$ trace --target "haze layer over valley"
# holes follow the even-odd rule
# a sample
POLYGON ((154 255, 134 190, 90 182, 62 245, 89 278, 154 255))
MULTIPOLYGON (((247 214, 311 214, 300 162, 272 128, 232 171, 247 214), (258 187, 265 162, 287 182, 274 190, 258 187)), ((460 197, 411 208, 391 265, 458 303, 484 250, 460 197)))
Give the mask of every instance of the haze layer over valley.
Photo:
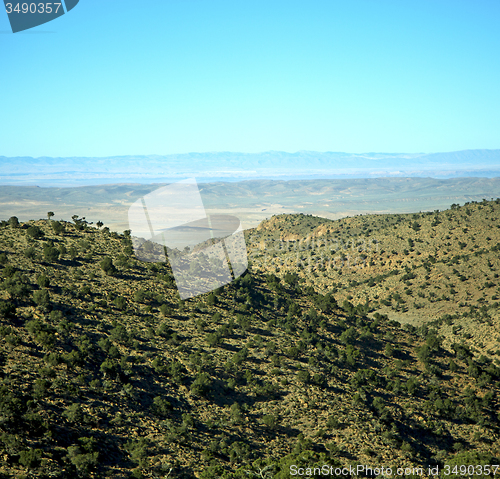
MULTIPOLYGON (((406 213, 448 208, 450 204, 500 197, 500 178, 460 178, 444 179, 422 178, 361 178, 349 179, 296 180, 291 181, 273 180, 253 180, 237 182, 216 182, 199 184, 201 195, 208 212, 234 214, 240 218, 243 228, 255 227, 262 221, 276 214, 287 213, 305 213, 333 219, 367 213, 406 213)), ((92 222, 102 221, 112 230, 121 231, 128 229, 127 210, 134 201, 158 188, 164 184, 112 184, 108 185, 73 187, 52 187, 48 188, 21 186, 0 186, 1 220, 15 214, 22 220, 45 217, 48 211, 54 211, 57 219, 70 220, 74 213, 92 222)))

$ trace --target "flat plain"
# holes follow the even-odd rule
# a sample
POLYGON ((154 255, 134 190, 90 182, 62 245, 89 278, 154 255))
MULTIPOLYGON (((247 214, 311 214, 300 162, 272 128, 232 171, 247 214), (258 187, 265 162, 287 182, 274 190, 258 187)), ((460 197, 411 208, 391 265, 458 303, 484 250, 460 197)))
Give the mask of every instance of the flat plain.
MULTIPOLYGON (((276 214, 304 213, 332 219, 369 213, 409 213, 447 208, 451 204, 495 198, 500 195, 500 178, 469 177, 445 179, 423 178, 324 179, 318 180, 252 180, 237 182, 215 182, 199 184, 200 192, 208 214, 231 214, 240 218, 244 229, 255 227, 262 221, 276 214)), ((0 220, 15 215, 21 220, 44 218, 49 210, 55 212, 55 218, 69 221, 74 214, 93 222, 101 221, 112 230, 121 232, 128 228, 127 212, 131 204, 139 198, 166 184, 117 184, 75 187, 56 187, 0 186, 0 220)))

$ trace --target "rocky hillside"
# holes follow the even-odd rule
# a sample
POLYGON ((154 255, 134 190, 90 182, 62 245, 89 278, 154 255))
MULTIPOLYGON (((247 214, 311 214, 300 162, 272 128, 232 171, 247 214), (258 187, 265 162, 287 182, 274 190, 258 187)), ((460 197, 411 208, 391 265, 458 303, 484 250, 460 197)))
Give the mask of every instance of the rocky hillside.
POLYGON ((287 273, 296 272, 302 285, 312 285, 318 292, 332 294, 339 303, 368 304, 369 310, 388 315, 390 319, 416 326, 431 322, 445 338, 444 345, 449 351, 453 342, 465 341, 478 356, 482 354, 495 358, 500 354, 500 281, 500 200, 474 202, 460 206, 454 203, 449 210, 410 214, 356 216, 335 221, 304 215, 289 215, 275 216, 247 234, 255 270, 272 272, 282 277, 287 273))
MULTIPOLYGON (((319 256, 316 246, 347 239, 346 230, 357 242, 377 239, 379 251, 367 254, 366 265, 355 274, 344 267, 332 274, 326 265, 286 270, 280 251, 264 263, 263 251, 255 255, 252 270, 228 286, 187 301, 179 301, 168 263, 142 263, 134 259, 130 236, 92 227, 76 216, 74 224, 43 219, 20 224, 14 217, 0 226, 0 473, 3 477, 184 478, 258 477, 289 478, 292 466, 347 466, 357 464, 398 468, 474 464, 498 464, 499 449, 498 384, 500 372, 496 358, 475 355, 460 333, 447 349, 437 327, 402 327, 383 312, 407 314, 415 301, 433 305, 435 287, 419 288, 421 278, 456 300, 438 301, 467 313, 484 296, 486 309, 472 309, 477 325, 492 320, 498 261, 491 249, 496 245, 498 204, 489 202, 428 215, 349 218, 336 223, 301 216, 277 217, 248 235, 254 245, 309 232, 316 245, 301 254, 319 256), (446 227, 450 246, 437 247, 446 227), (459 254, 454 248, 455 238, 466 244, 459 254), (487 264, 486 276, 470 266, 487 264), (393 296, 402 285, 413 293, 393 296), (478 286, 465 298, 466 284, 478 286), (457 276, 454 294, 447 285, 457 276), (475 226, 480 216, 488 227, 475 226)), ((461 477, 457 468, 448 477, 461 477)))

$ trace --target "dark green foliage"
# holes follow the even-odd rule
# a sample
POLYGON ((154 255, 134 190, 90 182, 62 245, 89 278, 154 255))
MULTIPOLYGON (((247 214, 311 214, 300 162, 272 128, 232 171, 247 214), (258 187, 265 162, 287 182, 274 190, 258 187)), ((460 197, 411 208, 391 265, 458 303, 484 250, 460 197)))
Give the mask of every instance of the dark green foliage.
MULTIPOLYGON (((396 237, 388 236, 386 249, 399 252, 391 271, 368 279, 369 271, 333 273, 333 283, 321 283, 331 272, 314 266, 312 272, 288 270, 282 263, 280 278, 256 272, 199 298, 180 301, 172 289, 170 264, 146 264, 124 256, 122 250, 130 246, 130 236, 100 232, 84 222, 80 231, 68 226, 67 247, 77 243, 83 261, 54 264, 26 260, 22 254, 25 231, 3 227, 1 243, 9 258, 0 268, 0 453, 3 460, 0 473, 12 478, 24 473, 44 477, 242 477, 289 478, 291 466, 378 464, 389 458, 392 464, 440 464, 476 462, 496 460, 483 457, 484 451, 495 451, 491 440, 498 436, 498 408, 500 369, 495 360, 495 345, 465 342, 476 321, 485 329, 494 321, 499 291, 489 285, 497 280, 498 257, 472 257, 468 266, 460 256, 454 265, 458 273, 446 275, 447 260, 438 249, 441 224, 434 227, 433 258, 422 248, 424 259, 400 255, 404 248, 418 247, 432 219, 421 213, 410 221, 420 221, 422 234, 416 235, 402 219, 403 243, 395 247, 396 237), (448 294, 451 284, 457 289, 455 300, 468 303, 458 311, 422 328, 405 327, 374 311, 385 298, 392 307, 413 304, 418 292, 425 292, 424 303, 437 285, 448 294), (482 300, 464 299, 457 278, 468 270, 467 275, 477 283, 482 300), (105 256, 128 273, 111 280, 95 272, 105 256), (456 341, 451 352, 439 334, 452 329, 456 341), (485 263, 484 276, 476 273, 476 261, 485 263), (429 273, 426 289, 420 287, 420 277, 429 273), (30 281, 38 288, 31 301, 30 281), (442 283, 435 279, 444 270, 442 283), (318 295, 314 288, 332 295, 318 295), (402 281, 414 283, 410 290, 402 281), (37 298, 45 290, 50 296, 37 298)), ((44 246, 29 239, 35 259, 44 246)), ((374 271, 379 271, 382 253, 374 255, 374 271)), ((61 255, 65 254, 61 238, 54 242, 61 255)), ((319 261, 319 253, 313 248, 306 252, 319 261)), ((329 249, 328 232, 321 239, 329 249)), ((483 244, 478 234, 470 243, 483 244)), ((324 220, 307 217, 315 225, 324 220)))
POLYGON ((408 394, 413 395, 411 396, 415 395, 418 387, 419 382, 417 378, 415 377, 410 377, 406 383, 406 388, 408 392, 408 394))
POLYGON ((172 308, 165 304, 162 304, 159 309, 161 313, 164 317, 168 316, 172 314, 172 308))
POLYGON ((11 265, 6 265, 2 271, 2 276, 5 278, 12 278, 16 272, 17 271, 15 267, 11 265))
POLYGON ((140 289, 135 292, 133 297, 134 301, 138 303, 142 303, 146 300, 147 296, 147 292, 145 290, 141 289, 140 289))
POLYGON ((33 301, 34 301, 36 305, 45 310, 49 308, 51 304, 50 295, 48 290, 45 289, 43 290, 34 291, 33 296, 33 301))
POLYGON ((426 344, 423 345, 417 348, 417 356, 422 363, 427 363, 431 357, 432 349, 426 344))
POLYGON ((29 469, 32 469, 38 466, 41 460, 42 456, 42 450, 38 449, 34 449, 30 448, 19 453, 19 463, 29 469))
POLYGON ((44 276, 43 274, 38 276, 37 281, 38 286, 42 287, 43 288, 48 288, 50 284, 49 278, 45 275, 44 276))
POLYGON ((127 330, 123 325, 119 324, 117 326, 110 331, 110 339, 117 342, 122 343, 126 343, 130 340, 130 336, 127 330))
POLYGON ((311 379, 309 371, 305 370, 300 370, 297 374, 297 380, 302 383, 305 384, 309 383, 311 379))
POLYGON ((129 454, 132 461, 133 461, 140 466, 144 466, 150 448, 149 441, 145 438, 140 438, 136 440, 132 439, 126 443, 125 448, 129 454))
POLYGON ((240 424, 242 421, 243 417, 242 410, 239 404, 234 402, 230 409, 230 417, 233 424, 240 424))
POLYGON ((209 293, 211 294, 208 294, 206 301, 207 304, 212 306, 216 304, 217 304, 217 298, 215 294, 213 293, 209 293))
POLYGON ((122 310, 126 308, 127 303, 125 298, 121 296, 117 296, 113 301, 113 303, 118 309, 122 310))
POLYGON ((84 420, 84 416, 82 408, 79 403, 74 403, 67 407, 63 413, 63 416, 65 416, 69 422, 75 423, 79 423, 84 420))
MULTIPOLYGON (((111 276, 117 275, 117 271, 110 257, 106 257, 100 262, 100 266, 103 271, 104 271, 106 275, 111 276)), ((70 253, 71 255, 71 251, 70 249, 70 253)))
POLYGON ((3 282, 0 287, 4 290, 8 292, 12 297, 16 299, 21 300, 29 296, 32 289, 28 282, 27 276, 23 275, 15 271, 15 268, 11 268, 9 265, 4 268, 3 274, 4 273, 6 278, 3 282))
POLYGON ((284 277, 284 281, 289 285, 293 287, 294 287, 298 284, 299 276, 295 273, 289 273, 287 272, 284 277))
POLYGON ((262 417, 262 421, 269 429, 274 430, 278 425, 278 419, 276 416, 272 415, 265 415, 262 417))
POLYGON ((26 232, 27 236, 29 236, 35 239, 39 239, 45 236, 43 231, 40 227, 36 226, 29 226, 26 232))
POLYGON ((34 396, 38 398, 43 398, 47 396, 48 390, 51 384, 48 380, 41 378, 40 378, 35 381, 33 391, 34 396))
POLYGON ((351 327, 343 332, 340 336, 340 341, 347 345, 348 344, 352 345, 353 344, 354 344, 358 335, 358 334, 355 328, 351 327))
POLYGON ((11 302, 6 300, 0 299, 0 318, 9 318, 14 316, 15 310, 15 305, 11 302))
POLYGON ((114 377, 115 377, 118 371, 117 364, 111 360, 107 359, 102 362, 100 366, 100 370, 105 376, 114 377))
POLYGON ((35 341, 45 348, 49 349, 52 348, 56 341, 55 330, 53 327, 36 319, 28 321, 25 325, 26 328, 35 341))
POLYGON ((171 403, 164 398, 160 396, 156 396, 153 401, 152 409, 154 413, 161 417, 163 417, 168 416, 171 411, 172 411, 172 407, 171 403))
POLYGON ((66 231, 64 226, 61 222, 57 221, 54 221, 50 223, 55 234, 60 235, 60 234, 65 232, 66 231))
POLYGON ((67 458, 73 464, 80 475, 86 476, 90 470, 94 469, 98 464, 99 452, 82 452, 81 448, 77 446, 71 446, 66 450, 68 451, 67 458))
POLYGON ((248 349, 246 348, 242 348, 241 350, 234 354, 234 355, 231 361, 236 365, 238 366, 240 365, 247 359, 248 355, 248 349))
POLYGON ((16 228, 19 226, 19 221, 17 217, 15 216, 13 216, 9 218, 8 223, 11 227, 16 228))
POLYGON ((52 263, 56 262, 59 258, 60 253, 58 249, 54 247, 51 243, 45 243, 43 249, 44 258, 47 262, 52 263))
POLYGON ((340 421, 334 416, 330 416, 327 421, 326 426, 327 428, 332 429, 338 429, 341 425, 340 421))
POLYGON ((246 315, 240 314, 238 312, 237 316, 236 321, 240 328, 246 331, 251 327, 251 323, 252 323, 250 315, 246 315))
POLYGON ((8 263, 8 258, 6 254, 7 253, 0 253, 0 265, 4 265, 8 263))
POLYGON ((322 295, 318 293, 314 298, 314 303, 317 308, 324 313, 328 313, 333 311, 338 308, 337 302, 331 294, 322 295))
POLYGON ((208 394, 211 384, 211 380, 208 374, 203 372, 198 374, 192 384, 190 389, 192 394, 195 396, 205 396, 208 394))

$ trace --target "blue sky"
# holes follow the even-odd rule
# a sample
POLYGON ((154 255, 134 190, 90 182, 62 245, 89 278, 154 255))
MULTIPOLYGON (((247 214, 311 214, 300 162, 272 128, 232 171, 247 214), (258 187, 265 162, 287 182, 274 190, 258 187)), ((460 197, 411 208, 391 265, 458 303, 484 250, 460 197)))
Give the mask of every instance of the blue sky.
POLYGON ((83 0, 64 17, 23 33, 11 34, 6 13, 0 11, 0 156, 99 156, 220 151, 257 152, 271 150, 293 151, 304 150, 360 152, 434 152, 481 148, 500 149, 500 1, 397 0, 301 1, 135 0, 83 0))

